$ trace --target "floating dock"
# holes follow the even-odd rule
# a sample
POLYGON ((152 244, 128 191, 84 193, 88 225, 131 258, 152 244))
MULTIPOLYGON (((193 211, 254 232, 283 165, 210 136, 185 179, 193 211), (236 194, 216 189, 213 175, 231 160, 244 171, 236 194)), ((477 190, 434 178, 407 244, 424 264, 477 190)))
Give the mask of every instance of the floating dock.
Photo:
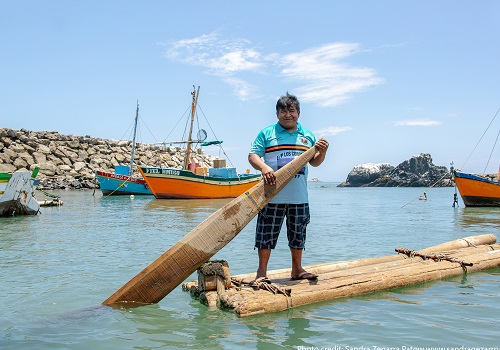
POLYGON ((268 277, 272 283, 254 283, 255 272, 248 274, 230 276, 228 263, 224 261, 207 262, 198 269, 198 281, 188 282, 182 285, 184 291, 190 292, 192 296, 208 306, 231 310, 242 317, 281 311, 299 306, 332 299, 352 296, 399 287, 402 287, 477 271, 500 267, 500 244, 496 244, 496 236, 491 234, 467 237, 416 251, 405 248, 395 248, 396 254, 387 256, 329 263, 307 266, 306 270, 320 276, 315 280, 290 280, 290 269, 268 271, 268 277))

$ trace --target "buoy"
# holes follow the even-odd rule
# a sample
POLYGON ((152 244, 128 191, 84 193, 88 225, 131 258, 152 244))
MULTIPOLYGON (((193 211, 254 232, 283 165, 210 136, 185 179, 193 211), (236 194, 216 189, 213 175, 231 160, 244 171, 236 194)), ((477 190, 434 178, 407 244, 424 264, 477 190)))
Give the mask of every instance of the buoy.
POLYGON ((134 195, 130 195, 130 199, 134 199, 136 197, 134 195))

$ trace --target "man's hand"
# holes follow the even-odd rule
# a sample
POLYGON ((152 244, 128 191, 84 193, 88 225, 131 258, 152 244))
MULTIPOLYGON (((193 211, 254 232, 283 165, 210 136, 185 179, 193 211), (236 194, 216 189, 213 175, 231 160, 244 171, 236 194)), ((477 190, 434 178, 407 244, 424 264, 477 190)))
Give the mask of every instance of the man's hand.
POLYGON ((315 144, 315 145, 319 152, 320 153, 325 154, 329 146, 329 144, 327 140, 323 138, 320 138, 315 144))
POLYGON ((319 166, 323 161, 324 161, 327 150, 328 150, 329 144, 327 140, 323 138, 320 138, 315 144, 315 146, 317 150, 317 152, 314 157, 310 162, 311 165, 315 167, 319 166))
POLYGON ((249 162, 252 166, 255 169, 261 171, 264 182, 269 185, 275 185, 276 183, 276 176, 274 170, 263 161, 258 155, 251 153, 250 153, 248 157, 249 162))
POLYGON ((261 172, 265 183, 269 185, 275 185, 276 183, 276 176, 274 170, 270 167, 266 165, 262 168, 261 172))

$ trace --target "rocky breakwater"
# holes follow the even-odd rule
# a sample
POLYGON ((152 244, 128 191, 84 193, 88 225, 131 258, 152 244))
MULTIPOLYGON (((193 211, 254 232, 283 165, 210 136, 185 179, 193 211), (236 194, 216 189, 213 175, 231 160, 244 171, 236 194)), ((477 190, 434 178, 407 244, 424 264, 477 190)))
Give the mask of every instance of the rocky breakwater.
POLYGON ((339 187, 436 187, 446 187, 454 185, 450 171, 444 166, 438 166, 434 165, 430 154, 422 153, 420 155, 414 156, 395 167, 387 163, 372 164, 372 163, 358 165, 354 167, 348 175, 346 181, 340 184, 339 187))
MULTIPOLYGON (((12 172, 23 169, 32 170, 37 165, 41 167, 37 177, 40 181, 39 189, 73 189, 96 188, 96 184, 94 170, 114 171, 114 166, 121 164, 125 165, 129 164, 132 145, 131 141, 121 141, 96 138, 85 136, 62 135, 54 131, 46 131, 36 132, 23 129, 19 130, 0 128, 0 172, 12 172)), ((185 152, 185 148, 177 147, 166 147, 157 145, 137 143, 135 153, 135 164, 140 165, 149 165, 180 168, 185 152)), ((205 155, 201 149, 197 149, 192 156, 202 166, 212 165, 214 158, 210 155, 205 155)))

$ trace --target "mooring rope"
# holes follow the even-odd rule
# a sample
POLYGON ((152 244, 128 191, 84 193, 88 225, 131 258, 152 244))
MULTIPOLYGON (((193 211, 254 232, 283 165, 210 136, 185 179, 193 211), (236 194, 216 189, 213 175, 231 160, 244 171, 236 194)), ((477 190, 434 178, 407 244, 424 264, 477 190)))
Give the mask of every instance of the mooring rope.
POLYGON ((467 163, 478 146, 481 141, 485 135, 500 111, 500 108, 499 108, 490 122, 488 126, 481 137, 472 151, 460 169, 463 169, 464 167, 467 163))

